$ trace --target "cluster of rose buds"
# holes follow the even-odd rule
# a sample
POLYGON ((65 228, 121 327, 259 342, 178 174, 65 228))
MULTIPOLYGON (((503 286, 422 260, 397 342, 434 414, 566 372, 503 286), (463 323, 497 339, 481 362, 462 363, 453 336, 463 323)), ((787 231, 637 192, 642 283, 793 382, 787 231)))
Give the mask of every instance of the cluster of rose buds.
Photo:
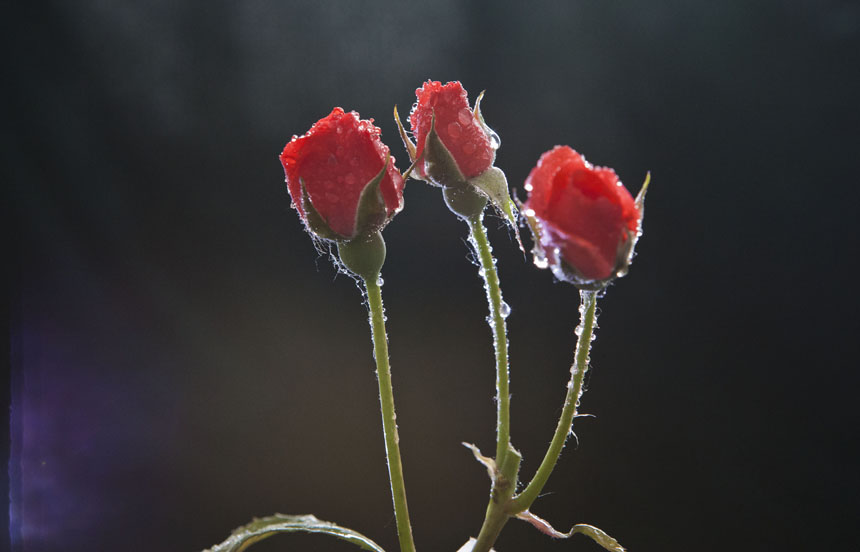
MULTIPOLYGON (((395 107, 394 117, 411 165, 402 174, 372 119, 362 120, 357 112, 336 107, 301 137, 293 136, 280 155, 293 205, 313 239, 337 248, 335 263, 360 280, 364 288, 373 344, 389 480, 401 552, 415 552, 400 451, 381 288, 386 249, 381 232, 403 207, 404 182, 410 176, 440 188, 448 209, 467 224, 489 304, 496 368, 496 456, 484 457, 474 445, 469 445, 478 461, 486 466, 491 482, 490 499, 480 531, 459 552, 489 552, 509 518, 524 520, 556 539, 582 533, 610 552, 625 552, 618 542, 600 529, 580 523, 564 534, 529 510, 540 495, 572 430, 583 386, 595 324, 597 297, 610 282, 626 273, 641 229, 648 178, 635 200, 610 168, 594 167, 570 146, 557 146, 543 154, 523 184, 528 196, 525 203, 513 200, 505 173, 494 165, 500 137, 485 123, 480 106, 483 92, 470 107, 467 93, 459 82, 426 81, 416 92, 417 99, 407 119, 412 131, 407 133, 395 107), (519 226, 522 221, 532 232, 535 265, 551 269, 557 279, 577 285, 581 301, 577 345, 559 421, 539 468, 526 486, 519 486, 522 455, 511 443, 509 368, 506 319, 510 309, 502 298, 501 286, 483 220, 489 205, 510 225, 520 246, 519 226)), ((362 534, 310 516, 284 516, 279 514, 247 524, 209 552, 240 552, 258 540, 277 533, 300 531, 332 535, 376 552, 385 551, 362 534)))
MULTIPOLYGON (((528 196, 522 214, 534 236, 535 265, 551 268, 557 278, 590 289, 601 288, 627 270, 641 226, 645 185, 635 201, 612 169, 593 166, 569 146, 557 146, 543 154, 524 184, 528 196)), ((377 234, 403 207, 404 176, 399 172, 372 119, 363 121, 358 114, 337 107, 304 135, 290 140, 280 156, 292 202, 308 229, 315 237, 340 244, 362 242, 377 234)), ((465 218, 483 210, 489 200, 511 224, 517 219, 504 174, 493 165, 500 138, 485 123, 480 110, 480 96, 471 109, 466 92, 459 82, 428 81, 416 91, 417 100, 408 119, 415 143, 408 138, 395 109, 395 117, 417 177, 444 189, 446 202, 452 211, 465 218)))

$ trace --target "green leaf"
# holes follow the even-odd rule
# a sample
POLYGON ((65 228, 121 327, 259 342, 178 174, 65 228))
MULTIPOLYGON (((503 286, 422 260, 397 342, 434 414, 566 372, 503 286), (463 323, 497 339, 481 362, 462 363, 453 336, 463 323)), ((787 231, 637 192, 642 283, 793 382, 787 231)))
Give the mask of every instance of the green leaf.
POLYGON ((469 183, 486 195, 496 209, 506 220, 508 224, 514 231, 521 251, 525 252, 520 237, 517 222, 517 216, 518 212, 513 200, 511 198, 506 177, 503 171, 494 165, 479 175, 469 180, 469 183))
POLYGON ((250 523, 235 530, 227 540, 203 552, 242 552, 256 542, 280 533, 302 532, 323 534, 330 535, 354 544, 364 550, 375 552, 385 552, 382 548, 370 539, 359 533, 330 522, 320 520, 312 515, 306 515, 292 516, 280 514, 276 514, 268 517, 256 519, 250 523))

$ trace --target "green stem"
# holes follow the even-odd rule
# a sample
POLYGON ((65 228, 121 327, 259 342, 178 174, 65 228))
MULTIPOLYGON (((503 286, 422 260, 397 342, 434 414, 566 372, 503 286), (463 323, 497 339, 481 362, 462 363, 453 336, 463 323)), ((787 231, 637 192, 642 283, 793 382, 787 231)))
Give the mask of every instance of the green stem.
POLYGON ((508 509, 511 503, 511 498, 516 490, 517 478, 522 457, 515 449, 509 448, 503 464, 496 465, 490 499, 483 524, 471 552, 485 552, 489 551, 497 539, 501 531, 511 515, 508 509))
POLYGON ((415 548, 408 511, 399 444, 388 351, 387 336, 385 328, 383 303, 377 274, 375 278, 365 278, 364 282, 367 293, 368 304, 376 364, 387 461, 398 534, 401 552, 415 552, 415 548))
POLYGON ((595 318, 597 291, 587 290, 581 290, 580 323, 577 329, 578 337, 576 348, 574 364, 571 368, 571 376, 563 409, 554 435, 541 464, 532 480, 527 486, 513 501, 513 512, 521 512, 527 510, 540 494, 559 458, 561 451, 572 428, 572 423, 577 411, 579 399, 582 393, 582 386, 584 375, 588 368, 589 357, 595 318))
POLYGON ((479 213, 467 219, 471 234, 471 240, 479 257, 489 305, 494 338, 496 366, 497 410, 497 438, 496 463, 501 465, 510 445, 510 409, 508 348, 506 332, 506 319, 507 313, 502 312, 503 301, 496 269, 490 246, 483 223, 483 210, 479 213))

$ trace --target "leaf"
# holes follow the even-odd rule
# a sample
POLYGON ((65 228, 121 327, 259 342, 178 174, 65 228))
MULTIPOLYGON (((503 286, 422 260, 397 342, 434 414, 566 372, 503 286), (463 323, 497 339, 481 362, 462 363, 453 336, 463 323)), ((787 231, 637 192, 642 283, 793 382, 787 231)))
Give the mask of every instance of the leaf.
POLYGON ((599 528, 585 524, 577 524, 568 533, 562 533, 553 528, 550 523, 526 510, 518 514, 516 518, 529 522, 539 530, 553 538, 557 538, 566 539, 578 533, 584 534, 589 537, 609 552, 626 552, 626 550, 613 538, 599 528))
POLYGON ((312 515, 304 515, 292 516, 280 514, 276 514, 272 516, 257 519, 246 525, 235 530, 227 540, 203 552, 242 552, 255 543, 279 533, 301 532, 325 534, 330 535, 354 544, 362 549, 374 552, 385 552, 381 547, 370 539, 359 533, 330 522, 320 520, 312 515))
POLYGON ((497 211, 503 215, 507 223, 514 231, 520 250, 525 253, 520 236, 517 223, 517 218, 518 212, 513 200, 511 198, 506 177, 503 171, 494 165, 479 175, 469 180, 469 183, 486 195, 497 211))

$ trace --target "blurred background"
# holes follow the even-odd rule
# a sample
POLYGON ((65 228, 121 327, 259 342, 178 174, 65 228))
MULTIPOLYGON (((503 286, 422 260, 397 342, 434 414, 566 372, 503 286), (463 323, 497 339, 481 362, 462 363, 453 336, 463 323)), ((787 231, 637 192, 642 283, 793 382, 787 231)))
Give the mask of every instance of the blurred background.
MULTIPOLYGON (((614 284, 602 302, 589 380, 575 434, 534 510, 564 531, 576 522, 600 526, 632 550, 816 550, 852 548, 858 516, 858 363, 856 286, 860 35, 860 4, 836 0, 432 2, 118 1, 17 3, 5 10, 2 160, 9 239, 10 536, 15 552, 114 550, 199 551, 224 540, 233 528, 270 513, 310 513, 355 529, 397 551, 366 313, 358 287, 317 253, 292 209, 277 156, 287 140, 338 106, 375 118, 402 171, 408 164, 391 115, 394 104, 406 115, 423 80, 461 80, 473 98, 484 89, 483 115, 503 140, 496 160, 516 191, 545 149, 568 143, 599 165, 613 166, 633 193, 652 170, 644 234, 630 275, 614 284)), ((474 442, 488 455, 494 444, 493 360, 484 293, 465 240, 466 228, 446 210, 438 190, 410 180, 404 210, 388 227, 384 293, 405 474, 416 542, 421 551, 454 551, 479 530, 489 492, 487 474, 460 442, 474 442)), ((487 218, 510 315, 513 442, 524 455, 523 478, 535 472, 560 412, 575 340, 578 292, 532 266, 496 217, 487 218)), ((495 549, 502 551, 600 550, 584 537, 554 542, 522 522, 510 522, 495 549)), ((348 551, 353 546, 319 536, 281 536, 255 546, 253 550, 348 551)))

